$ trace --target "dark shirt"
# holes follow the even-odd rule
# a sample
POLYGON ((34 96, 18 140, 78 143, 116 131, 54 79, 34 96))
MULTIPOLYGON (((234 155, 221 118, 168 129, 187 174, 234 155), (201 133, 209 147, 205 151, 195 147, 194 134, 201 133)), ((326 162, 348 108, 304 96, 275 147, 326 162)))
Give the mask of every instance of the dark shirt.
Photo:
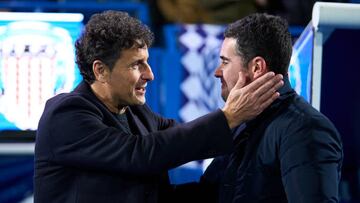
POLYGON ((118 114, 114 113, 112 114, 116 117, 120 124, 121 129, 125 132, 129 133, 130 134, 132 133, 130 129, 129 123, 127 117, 126 113, 118 114))
POLYGON ((235 149, 231 154, 215 158, 209 166, 202 177, 200 183, 180 186, 174 195, 183 202, 198 202, 243 203, 280 203, 284 202, 301 203, 340 202, 338 193, 343 156, 342 145, 339 133, 331 122, 322 114, 309 104, 292 89, 286 76, 283 87, 279 90, 281 95, 276 101, 255 119, 246 123, 246 127, 235 139, 235 149))

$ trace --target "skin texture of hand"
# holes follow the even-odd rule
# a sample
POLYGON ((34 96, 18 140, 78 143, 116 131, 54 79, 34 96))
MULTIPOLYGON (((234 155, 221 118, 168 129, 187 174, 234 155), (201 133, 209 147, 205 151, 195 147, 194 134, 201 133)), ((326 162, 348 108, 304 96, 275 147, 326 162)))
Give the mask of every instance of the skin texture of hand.
POLYGON ((282 77, 283 78, 280 74, 276 75, 272 72, 268 72, 248 85, 241 88, 240 78, 234 87, 230 92, 226 102, 222 110, 224 113, 230 128, 233 128, 246 121, 252 119, 258 115, 275 100, 279 97, 279 93, 275 91, 283 85, 282 77))

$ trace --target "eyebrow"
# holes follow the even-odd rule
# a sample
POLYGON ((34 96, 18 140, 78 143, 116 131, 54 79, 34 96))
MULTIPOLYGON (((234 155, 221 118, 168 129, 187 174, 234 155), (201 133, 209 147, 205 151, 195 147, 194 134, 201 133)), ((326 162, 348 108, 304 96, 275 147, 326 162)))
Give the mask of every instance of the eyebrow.
POLYGON ((130 66, 137 64, 145 63, 143 62, 145 61, 141 59, 138 59, 134 60, 131 64, 130 62, 130 66))
POLYGON ((224 56, 220 56, 220 59, 228 61, 231 61, 230 58, 228 58, 224 56))

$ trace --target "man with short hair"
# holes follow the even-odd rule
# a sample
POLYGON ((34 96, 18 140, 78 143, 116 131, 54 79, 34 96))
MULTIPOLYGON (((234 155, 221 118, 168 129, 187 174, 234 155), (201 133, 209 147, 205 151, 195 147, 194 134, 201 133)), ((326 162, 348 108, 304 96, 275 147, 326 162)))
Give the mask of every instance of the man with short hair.
POLYGON ((316 110, 294 91, 291 87, 287 75, 292 49, 291 38, 288 28, 287 22, 279 17, 265 14, 252 14, 229 25, 225 32, 220 54, 221 62, 214 75, 221 80, 221 94, 224 100, 228 100, 234 87, 245 87, 270 71, 284 75, 284 86, 279 89, 280 97, 276 100, 256 118, 240 125, 233 130, 235 149, 228 155, 215 158, 204 173, 199 184, 189 184, 178 186, 173 198, 179 202, 259 203, 280 203, 284 202, 301 203, 339 202, 338 192, 343 156, 341 139, 334 125, 322 114, 316 110))
POLYGON ((130 17, 127 13, 115 11, 108 11, 92 16, 76 44, 77 63, 84 80, 73 92, 58 95, 48 100, 39 124, 36 140, 35 153, 34 203, 111 203, 118 202, 141 203, 170 202, 165 194, 171 189, 168 178, 167 170, 193 160, 216 156, 231 151, 232 145, 231 129, 243 122, 256 116, 279 96, 276 90, 282 85, 281 76, 270 73, 245 88, 234 87, 229 95, 228 100, 223 108, 188 123, 175 126, 174 120, 163 118, 151 111, 145 103, 145 98, 147 82, 153 80, 154 76, 148 63, 148 48, 152 43, 153 33, 137 19, 130 17))

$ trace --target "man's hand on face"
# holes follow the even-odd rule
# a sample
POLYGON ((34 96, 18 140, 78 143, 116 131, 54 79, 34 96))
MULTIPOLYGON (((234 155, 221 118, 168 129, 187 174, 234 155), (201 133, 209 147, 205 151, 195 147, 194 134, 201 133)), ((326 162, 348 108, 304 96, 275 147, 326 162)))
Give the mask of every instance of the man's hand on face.
POLYGON ((281 95, 277 91, 283 84, 282 78, 283 78, 281 74, 276 75, 272 72, 268 72, 248 85, 241 88, 240 81, 240 73, 239 78, 235 86, 230 92, 226 102, 222 110, 223 111, 228 122, 230 128, 233 128, 246 121, 252 119, 258 115, 276 99, 281 95))

